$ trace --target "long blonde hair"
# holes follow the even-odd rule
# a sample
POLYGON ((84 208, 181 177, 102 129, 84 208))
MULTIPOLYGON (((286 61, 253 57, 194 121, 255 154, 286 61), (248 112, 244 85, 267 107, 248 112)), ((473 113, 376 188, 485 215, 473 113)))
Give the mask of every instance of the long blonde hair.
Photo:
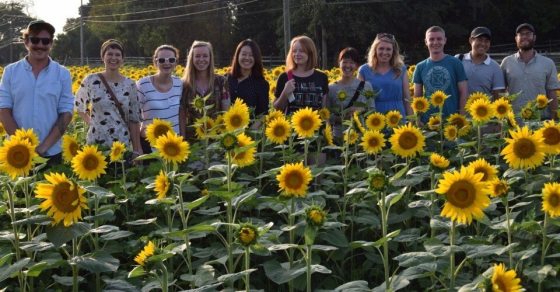
POLYGON ((396 77, 398 78, 402 72, 402 67, 404 66, 404 62, 402 57, 399 52, 399 46, 393 35, 383 33, 377 35, 372 44, 368 52, 368 57, 367 61, 372 70, 376 70, 375 69, 378 63, 378 60, 376 50, 381 42, 391 43, 393 47, 393 53, 389 63, 392 68, 395 72, 396 77))
POLYGON ((304 70, 310 70, 315 68, 318 64, 317 60, 318 56, 316 47, 312 39, 306 36, 302 35, 301 36, 297 36, 292 39, 290 44, 290 48, 288 53, 286 57, 286 71, 292 70, 297 67, 293 58, 293 49, 295 45, 298 41, 300 45, 308 56, 308 59, 304 70))
POLYGON ((208 87, 211 90, 214 86, 214 62, 213 49, 211 43, 203 41, 199 41, 195 40, 189 49, 186 64, 182 78, 185 88, 185 90, 189 91, 194 94, 196 91, 195 79, 196 75, 196 69, 194 65, 194 49, 200 47, 207 47, 209 51, 209 55, 210 59, 208 69, 207 67, 208 87))

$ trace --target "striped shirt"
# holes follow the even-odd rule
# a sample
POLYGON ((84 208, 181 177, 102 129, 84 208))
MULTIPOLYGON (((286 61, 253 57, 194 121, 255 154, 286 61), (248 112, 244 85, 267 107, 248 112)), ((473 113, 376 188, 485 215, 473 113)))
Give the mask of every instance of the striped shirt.
POLYGON ((183 87, 183 83, 179 77, 172 76, 173 87, 166 92, 159 92, 154 86, 151 80, 151 76, 147 76, 137 81, 138 97, 141 106, 142 132, 144 133, 146 127, 152 123, 154 118, 170 121, 175 132, 179 134, 179 118, 178 120, 180 101, 183 87))

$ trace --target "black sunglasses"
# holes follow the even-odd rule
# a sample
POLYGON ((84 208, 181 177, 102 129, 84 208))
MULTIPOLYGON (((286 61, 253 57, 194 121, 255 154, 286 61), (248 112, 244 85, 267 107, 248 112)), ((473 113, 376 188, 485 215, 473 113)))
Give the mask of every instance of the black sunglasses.
POLYGON ((156 59, 159 64, 164 64, 166 61, 170 63, 170 64, 174 64, 177 61, 175 57, 170 57, 168 58, 158 58, 156 59))
POLYGON ((32 44, 37 45, 40 41, 44 46, 49 45, 52 41, 52 39, 50 38, 32 37, 27 38, 29 39, 32 44))
POLYGON ((385 33, 378 33, 376 37, 377 39, 386 38, 387 38, 394 41, 395 39, 394 35, 393 34, 385 33))

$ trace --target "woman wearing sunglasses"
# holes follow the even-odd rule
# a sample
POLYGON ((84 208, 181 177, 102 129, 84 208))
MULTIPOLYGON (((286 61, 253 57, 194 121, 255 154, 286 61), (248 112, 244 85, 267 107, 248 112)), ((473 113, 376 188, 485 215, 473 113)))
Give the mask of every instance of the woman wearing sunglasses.
POLYGON ((375 108, 378 112, 385 113, 392 110, 398 110, 403 117, 413 114, 409 102, 410 98, 409 83, 407 71, 402 58, 399 52, 399 46, 392 34, 385 33, 381 33, 376 36, 369 50, 367 63, 359 67, 358 74, 359 80, 369 81, 378 94, 375 98, 375 108))
POLYGON ((146 127, 151 124, 155 118, 168 121, 172 124, 173 130, 179 134, 179 108, 181 96, 183 88, 183 83, 179 77, 173 76, 179 55, 178 49, 170 45, 162 45, 156 48, 153 58, 154 65, 157 70, 156 74, 142 78, 136 84, 138 91, 138 97, 141 107, 141 117, 142 121, 141 132, 142 137, 141 142, 144 153, 151 153, 151 147, 146 138, 146 127))
POLYGON ((120 71, 124 60, 124 50, 122 45, 118 40, 110 39, 103 43, 101 47, 101 57, 105 66, 103 72, 91 74, 85 77, 76 95, 76 107, 79 114, 89 127, 86 139, 87 144, 97 144, 106 148, 111 147, 114 141, 124 142, 128 150, 132 149, 134 154, 138 155, 142 153, 140 142, 140 107, 137 96, 137 90, 134 81, 122 75, 120 71))
POLYGON ((189 51, 186 65, 182 79, 184 88, 180 103, 179 114, 179 124, 180 134, 188 140, 192 141, 195 137, 195 132, 193 126, 197 120, 202 117, 202 113, 194 107, 193 102, 197 97, 206 98, 206 105, 214 105, 208 111, 208 116, 215 118, 219 112, 229 109, 229 92, 225 76, 216 75, 214 72, 214 59, 212 45, 208 42, 198 41, 194 41, 189 51))
POLYGON ((269 99, 269 83, 264 79, 262 59, 260 50, 256 42, 250 39, 246 39, 238 44, 232 60, 230 71, 227 75, 229 90, 231 98, 231 102, 234 102, 236 98, 241 98, 248 106, 254 110, 255 117, 268 111, 269 99))

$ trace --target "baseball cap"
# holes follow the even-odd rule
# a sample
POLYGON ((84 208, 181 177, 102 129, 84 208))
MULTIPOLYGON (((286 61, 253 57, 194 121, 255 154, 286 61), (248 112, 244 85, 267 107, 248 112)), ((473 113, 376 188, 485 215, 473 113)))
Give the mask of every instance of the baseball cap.
POLYGON ((473 29, 470 35, 470 37, 476 38, 482 36, 486 36, 489 38, 491 38, 491 34, 490 30, 486 27, 475 27, 477 28, 473 29))
POLYGON ((527 29, 534 33, 535 31, 534 27, 531 24, 527 23, 523 23, 519 25, 516 29, 516 34, 520 32, 519 31, 523 29, 527 29))
POLYGON ((51 24, 42 20, 32 20, 28 25, 25 31, 29 33, 31 30, 44 29, 46 29, 54 38, 55 28, 51 24))

